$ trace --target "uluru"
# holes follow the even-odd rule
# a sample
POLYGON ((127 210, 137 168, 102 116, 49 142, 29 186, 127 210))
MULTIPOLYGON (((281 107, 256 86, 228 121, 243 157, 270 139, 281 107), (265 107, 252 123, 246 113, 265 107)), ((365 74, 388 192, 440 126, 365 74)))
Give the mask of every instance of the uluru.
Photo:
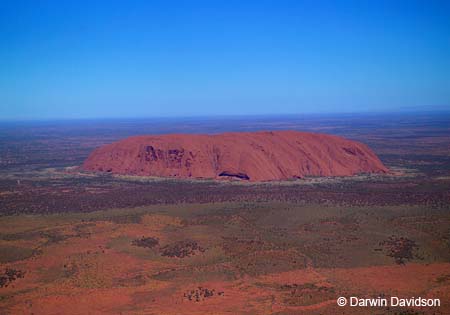
POLYGON ((366 173, 388 173, 387 169, 373 151, 365 144, 333 135, 291 131, 266 131, 262 132, 234 132, 210 135, 196 134, 178 134, 133 136, 95 149, 82 165, 83 170, 121 174, 164 177, 191 178, 236 179, 254 181, 262 181, 285 180, 310 176, 349 176, 366 173))

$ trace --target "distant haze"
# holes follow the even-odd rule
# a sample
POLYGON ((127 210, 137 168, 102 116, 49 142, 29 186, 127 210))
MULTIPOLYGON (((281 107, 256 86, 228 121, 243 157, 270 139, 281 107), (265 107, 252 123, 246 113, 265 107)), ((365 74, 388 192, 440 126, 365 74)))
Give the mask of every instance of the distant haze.
POLYGON ((228 115, 253 115, 301 113, 337 113, 450 110, 450 1, 263 1, 0 1, 0 120, 32 119, 141 117, 228 115))

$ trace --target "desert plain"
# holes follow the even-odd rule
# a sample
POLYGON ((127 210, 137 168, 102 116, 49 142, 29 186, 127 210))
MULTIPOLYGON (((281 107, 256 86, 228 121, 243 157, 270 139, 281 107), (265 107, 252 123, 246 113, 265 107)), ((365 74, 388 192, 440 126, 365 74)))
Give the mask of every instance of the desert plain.
POLYGON ((208 119, 13 123, 0 126, 0 314, 367 314, 417 315, 422 314, 450 314, 450 117, 443 114, 388 116, 370 115, 354 117, 267 117, 208 119), (88 172, 79 168, 95 148, 133 135, 177 133, 214 133, 259 130, 296 130, 334 134, 362 142, 371 148, 390 171, 386 174, 362 174, 344 177, 313 176, 289 180, 265 182, 229 181, 210 179, 180 179, 88 172), (440 307, 365 307, 337 306, 337 298, 352 296, 363 298, 392 297, 408 298, 417 297, 441 299, 440 307))

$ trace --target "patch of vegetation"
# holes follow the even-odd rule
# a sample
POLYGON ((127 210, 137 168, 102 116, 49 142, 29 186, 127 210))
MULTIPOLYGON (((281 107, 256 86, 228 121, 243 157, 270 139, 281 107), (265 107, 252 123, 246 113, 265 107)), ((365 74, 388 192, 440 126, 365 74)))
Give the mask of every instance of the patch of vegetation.
POLYGON ((24 278, 25 272, 20 270, 15 269, 7 268, 1 276, 0 274, 0 288, 4 287, 8 287, 9 284, 14 281, 20 278, 24 278))
POLYGON ((133 240, 132 243, 132 245, 140 247, 148 248, 152 248, 158 245, 159 245, 159 239, 154 237, 145 237, 143 236, 142 238, 133 240))
POLYGON ((203 252, 206 250, 205 249, 199 246, 197 242, 187 240, 189 241, 181 241, 171 244, 165 246, 161 248, 161 254, 162 256, 182 258, 192 256, 199 252, 203 252))
POLYGON ((217 292, 215 291, 217 290, 213 289, 204 288, 200 286, 198 288, 194 290, 190 290, 185 293, 184 294, 184 298, 189 299, 187 300, 192 301, 199 302, 215 295, 219 296, 223 296, 225 292, 221 291, 217 292))
POLYGON ((50 230, 46 231, 42 231, 40 232, 40 236, 44 238, 47 238, 48 241, 47 242, 48 244, 57 243, 61 242, 69 238, 71 236, 61 234, 59 231, 53 230, 50 230))
POLYGON ((6 263, 26 259, 38 253, 38 251, 31 248, 12 246, 5 245, 5 246, 1 245, 0 248, 0 263, 6 263))
POLYGON ((384 246, 387 251, 387 256, 394 258, 395 262, 398 264, 405 264, 405 261, 415 259, 413 258, 418 258, 417 255, 414 255, 414 250, 418 248, 418 246, 415 241, 409 239, 404 237, 400 237, 390 236, 387 240, 380 243, 381 246, 384 246))
POLYGON ((8 234, 1 235, 0 238, 3 240, 9 241, 24 240, 32 240, 40 237, 40 235, 38 231, 23 231, 25 232, 21 232, 8 234))

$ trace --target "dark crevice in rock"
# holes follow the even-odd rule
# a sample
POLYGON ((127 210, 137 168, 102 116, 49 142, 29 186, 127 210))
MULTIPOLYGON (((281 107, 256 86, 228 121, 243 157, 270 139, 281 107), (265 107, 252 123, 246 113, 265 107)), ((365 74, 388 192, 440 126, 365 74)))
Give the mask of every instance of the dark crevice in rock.
POLYGON ((246 180, 250 180, 250 178, 247 174, 243 173, 237 173, 233 172, 223 171, 217 176, 222 177, 226 177, 224 176, 230 177, 234 177, 240 179, 246 180))

